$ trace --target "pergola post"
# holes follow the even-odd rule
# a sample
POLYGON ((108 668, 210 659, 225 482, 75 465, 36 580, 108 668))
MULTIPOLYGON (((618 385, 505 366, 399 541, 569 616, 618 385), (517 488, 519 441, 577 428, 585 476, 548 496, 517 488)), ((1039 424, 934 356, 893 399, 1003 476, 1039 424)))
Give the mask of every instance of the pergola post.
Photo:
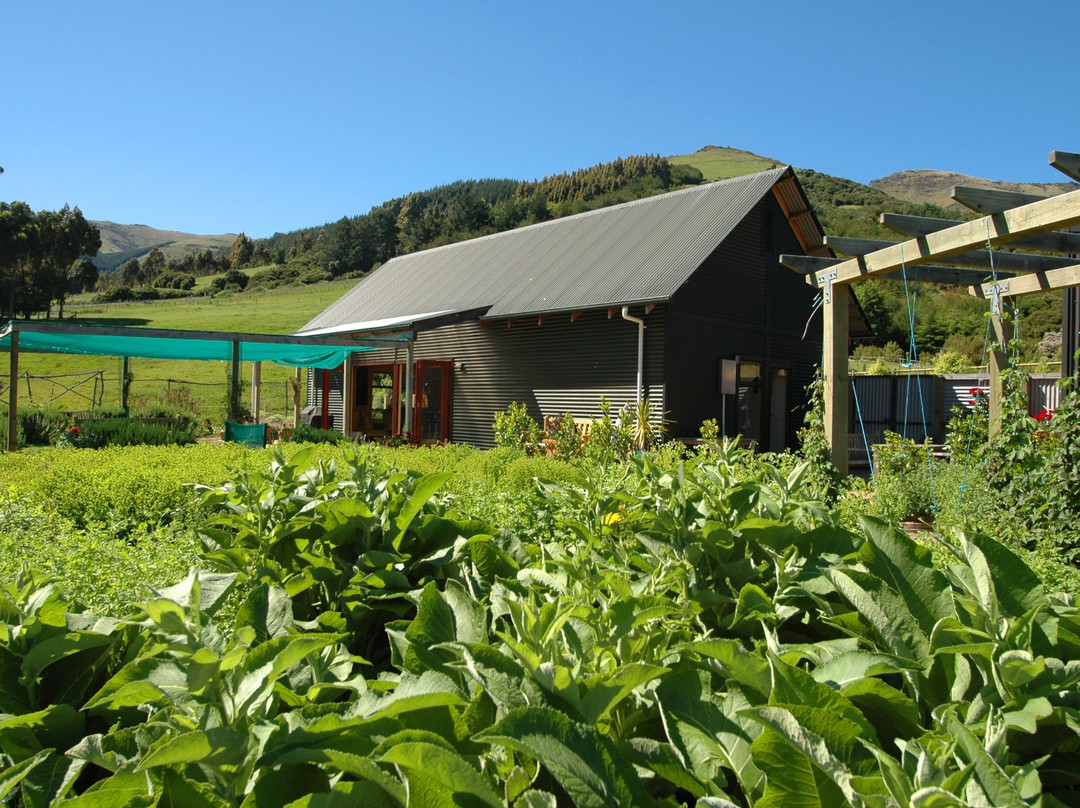
POLYGON ((414 340, 410 339, 407 343, 406 349, 405 390, 404 394, 405 402, 405 407, 403 433, 411 434, 413 430, 413 405, 415 382, 414 375, 414 340))
POLYGON ((262 364, 260 361, 252 362, 251 403, 251 407, 253 419, 257 424, 260 420, 261 398, 261 368, 262 364))
POLYGON ((231 370, 229 382, 230 384, 228 414, 229 420, 237 420, 238 413, 236 411, 240 403, 240 341, 233 339, 231 351, 231 370))
POLYGON ((126 356, 122 356, 120 362, 120 372, 118 396, 121 407, 126 415, 128 412, 128 395, 130 386, 128 381, 130 373, 130 358, 126 356))
POLYGON ((352 370, 350 367, 350 359, 348 355, 342 365, 342 404, 343 420, 341 431, 348 437, 353 430, 351 421, 352 419, 352 411, 354 404, 352 370))
POLYGON ((293 425, 294 429, 299 426, 300 422, 301 399, 303 384, 303 368, 297 367, 295 371, 295 385, 293 385, 294 409, 294 416, 293 425))
POLYGON ((825 435, 831 450, 832 461, 842 476, 848 474, 848 450, 847 439, 849 415, 849 372, 848 368, 850 287, 846 284, 828 283, 823 292, 823 366, 825 435))
POLYGON ((1001 413, 1003 393, 1002 382, 1002 372, 1009 366, 1008 349, 1014 334, 1014 327, 1011 321, 1003 316, 999 295, 993 302, 990 321, 992 334, 988 360, 989 390, 989 436, 994 437, 1001 428, 1001 413))
POLYGON ((16 451, 18 447, 17 435, 18 419, 17 415, 18 399, 18 376, 19 354, 18 342, 19 336, 18 330, 13 330, 10 338, 9 369, 9 403, 7 449, 12 452, 16 451))

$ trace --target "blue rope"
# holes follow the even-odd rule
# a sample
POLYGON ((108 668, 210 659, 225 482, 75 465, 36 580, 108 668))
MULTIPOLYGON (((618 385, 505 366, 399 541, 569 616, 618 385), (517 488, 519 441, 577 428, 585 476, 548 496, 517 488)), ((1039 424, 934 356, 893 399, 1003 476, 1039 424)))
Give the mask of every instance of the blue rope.
POLYGON ((871 481, 875 489, 877 488, 874 460, 870 448, 861 410, 859 398, 854 378, 851 376, 851 382, 857 414, 864 446, 866 452, 870 470, 871 477, 871 481))

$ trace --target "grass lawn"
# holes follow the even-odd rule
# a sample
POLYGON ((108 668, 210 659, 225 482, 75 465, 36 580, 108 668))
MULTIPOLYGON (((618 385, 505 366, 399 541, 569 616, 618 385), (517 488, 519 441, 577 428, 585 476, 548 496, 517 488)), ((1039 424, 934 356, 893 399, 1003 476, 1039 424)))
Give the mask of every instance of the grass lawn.
MULTIPOLYGON (((66 306, 66 313, 75 317, 73 322, 86 324, 282 334, 293 333, 356 284, 355 279, 302 286, 290 286, 267 291, 219 297, 108 304, 92 304, 90 295, 76 297, 66 306)), ((89 409, 91 397, 107 405, 119 402, 120 360, 112 357, 24 353, 20 355, 20 405, 30 403, 67 410, 89 409)), ((217 422, 224 412, 228 363, 139 359, 130 359, 129 371, 134 378, 130 390, 130 403, 164 396, 167 391, 186 387, 201 409, 202 416, 217 422)), ((288 395, 287 379, 295 373, 295 369, 268 363, 263 368, 263 412, 284 413, 288 395)), ((244 378, 250 382, 250 364, 243 367, 244 378)))

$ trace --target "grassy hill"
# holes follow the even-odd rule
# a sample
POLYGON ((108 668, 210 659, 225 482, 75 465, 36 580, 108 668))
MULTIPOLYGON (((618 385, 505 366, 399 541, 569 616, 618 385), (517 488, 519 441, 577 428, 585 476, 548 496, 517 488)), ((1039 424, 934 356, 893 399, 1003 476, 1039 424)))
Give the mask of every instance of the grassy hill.
POLYGON ((770 169, 785 163, 780 161, 758 155, 748 151, 727 147, 711 146, 711 145, 689 154, 667 157, 669 163, 689 165, 701 171, 706 181, 731 178, 770 169))
POLYGON ((928 170, 906 170, 869 182, 871 187, 903 201, 935 204, 947 209, 968 210, 950 197, 953 186, 965 186, 1045 196, 1051 196, 1078 189, 1077 184, 1068 182, 1056 183, 1022 183, 990 180, 952 172, 928 170))
POLYGON ((236 234, 200 235, 176 231, 162 230, 139 224, 127 225, 106 221, 94 221, 101 234, 103 244, 94 262, 102 272, 111 272, 132 258, 140 259, 154 247, 158 247, 168 259, 179 259, 186 255, 208 249, 217 250, 230 250, 236 234))

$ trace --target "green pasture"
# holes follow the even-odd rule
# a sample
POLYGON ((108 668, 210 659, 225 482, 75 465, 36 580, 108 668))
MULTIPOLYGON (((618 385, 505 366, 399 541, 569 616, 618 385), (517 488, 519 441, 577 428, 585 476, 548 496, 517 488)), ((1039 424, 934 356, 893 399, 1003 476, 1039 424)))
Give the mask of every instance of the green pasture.
POLYGON ((702 171, 705 181, 711 181, 750 174, 776 167, 776 163, 765 158, 735 149, 706 149, 690 154, 668 157, 669 163, 689 165, 702 171))
MULTIPOLYGON (((65 308, 74 323, 101 325, 286 334, 294 332, 352 287, 356 280, 343 280, 307 286, 300 285, 250 293, 158 301, 105 304, 92 303, 92 296, 79 296, 65 308)), ((19 369, 19 405, 30 404, 74 411, 91 409, 91 399, 105 405, 119 403, 121 364, 119 358, 74 355, 21 353, 19 369)), ((228 366, 226 362, 173 361, 131 358, 128 369, 133 378, 128 398, 133 404, 170 397, 195 401, 203 418, 218 421, 224 412, 228 366)), ((292 400, 287 394, 287 379, 296 372, 293 368, 266 363, 263 368, 263 413, 283 413, 292 400)), ((251 368, 246 362, 242 371, 245 382, 250 382, 251 368)))

